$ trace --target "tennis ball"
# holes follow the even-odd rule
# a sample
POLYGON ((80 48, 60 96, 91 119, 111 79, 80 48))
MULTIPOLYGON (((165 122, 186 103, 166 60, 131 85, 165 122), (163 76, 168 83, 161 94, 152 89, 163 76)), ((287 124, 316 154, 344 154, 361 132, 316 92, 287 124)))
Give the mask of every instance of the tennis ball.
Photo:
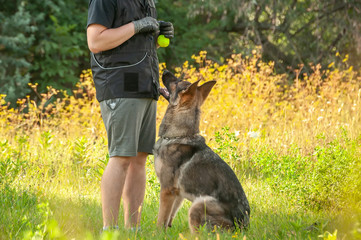
POLYGON ((160 47, 165 47, 169 46, 170 40, 163 35, 159 35, 157 41, 157 42, 160 47))

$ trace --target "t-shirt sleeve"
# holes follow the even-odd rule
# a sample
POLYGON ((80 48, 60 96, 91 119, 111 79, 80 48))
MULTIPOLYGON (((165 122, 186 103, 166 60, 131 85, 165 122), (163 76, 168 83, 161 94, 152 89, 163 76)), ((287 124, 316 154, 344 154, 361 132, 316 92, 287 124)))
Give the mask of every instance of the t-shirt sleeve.
POLYGON ((99 24, 104 26, 108 28, 111 28, 113 24, 116 12, 116 2, 113 0, 90 0, 89 5, 88 12, 87 27, 92 24, 99 24))

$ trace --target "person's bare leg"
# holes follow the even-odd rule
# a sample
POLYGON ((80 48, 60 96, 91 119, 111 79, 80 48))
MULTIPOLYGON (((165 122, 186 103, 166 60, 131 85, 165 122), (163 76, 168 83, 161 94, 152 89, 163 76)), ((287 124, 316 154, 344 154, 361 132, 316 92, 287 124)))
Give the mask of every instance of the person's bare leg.
POLYGON ((132 157, 127 174, 123 191, 123 199, 124 215, 125 227, 127 228, 136 227, 140 226, 141 212, 141 207, 143 203, 145 193, 146 179, 146 171, 145 167, 148 154, 146 153, 140 152, 136 157, 132 157))
POLYGON ((110 227, 118 225, 118 220, 120 204, 121 199, 125 181, 131 158, 129 157, 111 157, 104 171, 101 182, 101 195, 103 218, 103 227, 110 227))

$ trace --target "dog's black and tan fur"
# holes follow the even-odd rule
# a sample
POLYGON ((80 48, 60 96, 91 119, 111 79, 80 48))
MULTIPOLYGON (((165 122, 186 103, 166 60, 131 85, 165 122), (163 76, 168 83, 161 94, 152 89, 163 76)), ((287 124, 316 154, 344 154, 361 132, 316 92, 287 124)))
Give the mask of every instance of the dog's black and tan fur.
POLYGON ((161 94, 170 102, 159 130, 159 139, 154 147, 155 168, 161 186, 160 197, 160 207, 158 217, 158 226, 170 227, 177 211, 185 198, 193 202, 189 210, 189 225, 192 232, 196 232, 199 227, 205 224, 210 227, 216 226, 228 229, 236 227, 245 228, 249 225, 250 209, 248 201, 240 183, 231 168, 215 153, 207 146, 203 137, 199 135, 200 108, 216 81, 209 81, 198 87, 198 82, 192 83, 178 79, 171 73, 166 70, 163 76, 163 82, 167 89, 161 94))

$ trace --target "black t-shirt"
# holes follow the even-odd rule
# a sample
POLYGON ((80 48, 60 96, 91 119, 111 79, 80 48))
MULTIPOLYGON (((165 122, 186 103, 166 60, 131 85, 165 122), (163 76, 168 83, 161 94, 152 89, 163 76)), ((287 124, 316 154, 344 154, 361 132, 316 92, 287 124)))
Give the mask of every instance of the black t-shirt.
POLYGON ((90 0, 89 5, 88 14, 87 27, 92 24, 99 24, 104 26, 108 28, 112 28, 113 26, 114 20, 116 16, 117 5, 117 1, 115 0, 90 0))

